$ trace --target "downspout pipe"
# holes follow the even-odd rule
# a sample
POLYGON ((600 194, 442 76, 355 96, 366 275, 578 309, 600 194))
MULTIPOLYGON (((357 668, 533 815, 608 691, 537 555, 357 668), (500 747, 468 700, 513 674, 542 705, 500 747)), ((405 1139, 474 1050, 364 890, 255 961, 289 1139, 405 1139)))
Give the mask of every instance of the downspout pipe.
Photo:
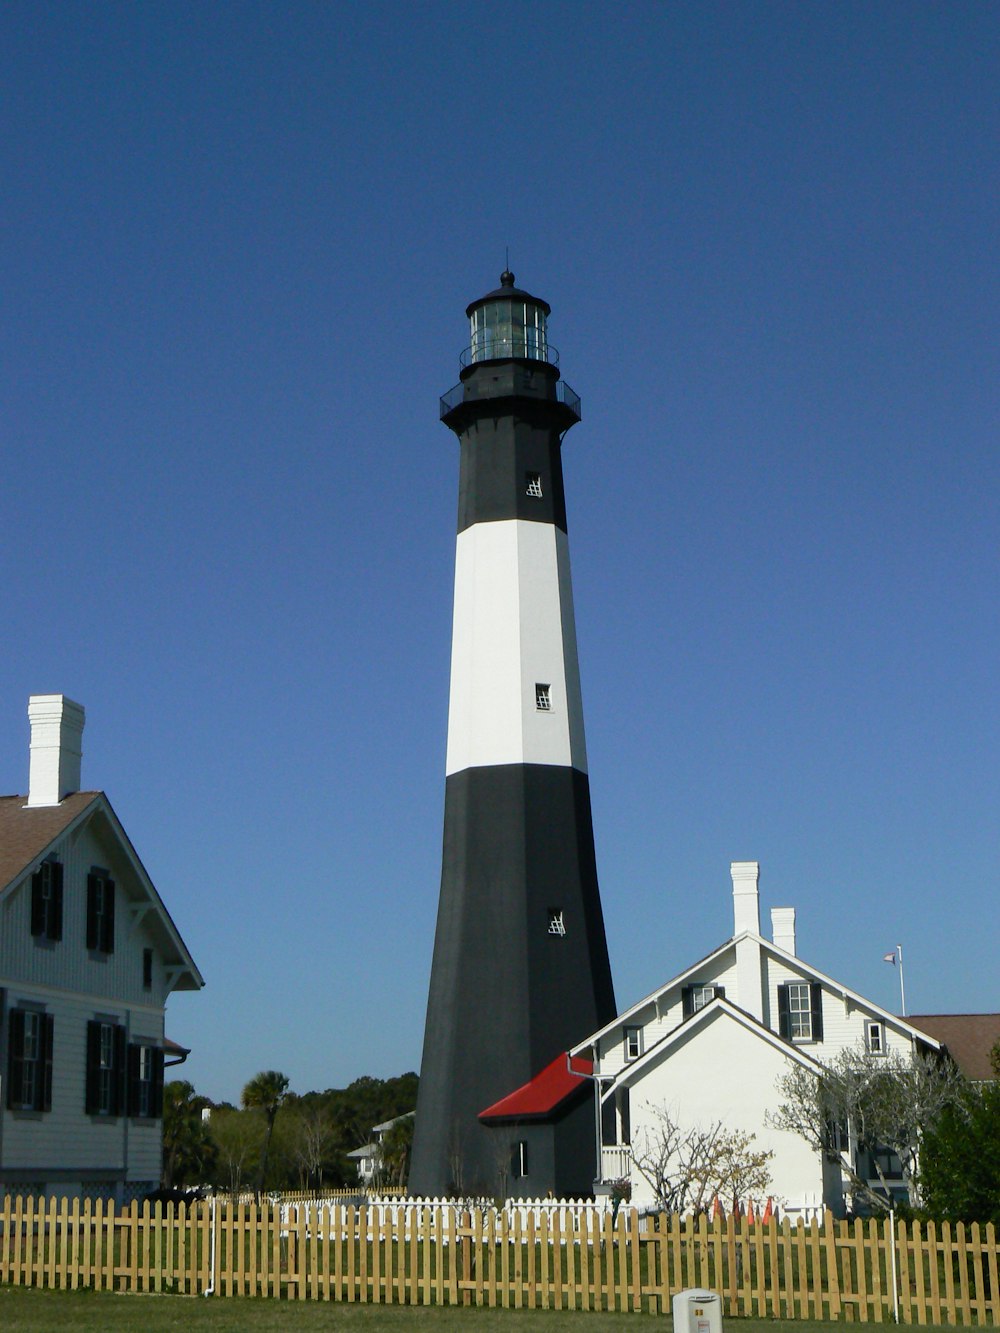
POLYGON ((595 1183, 602 1181, 603 1164, 602 1149, 602 1127, 600 1075, 592 1072, 588 1074, 574 1069, 572 1065, 572 1055, 567 1051, 567 1070, 573 1077, 590 1079, 594 1082, 595 1094, 595 1135, 596 1157, 595 1183))
POLYGON ((216 1212, 217 1198, 214 1192, 211 1199, 210 1216, 210 1281, 209 1285, 202 1294, 206 1298, 215 1294, 216 1286, 216 1265, 217 1225, 216 1212))

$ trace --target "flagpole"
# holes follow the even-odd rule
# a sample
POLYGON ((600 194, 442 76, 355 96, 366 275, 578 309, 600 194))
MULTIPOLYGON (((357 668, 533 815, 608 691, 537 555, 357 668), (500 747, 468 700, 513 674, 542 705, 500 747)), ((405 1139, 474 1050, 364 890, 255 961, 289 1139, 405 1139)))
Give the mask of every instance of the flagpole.
POLYGON ((906 1018, 906 1008, 903 967, 903 957, 901 944, 897 944, 896 949, 899 965, 899 972, 901 999, 901 1016, 906 1018))

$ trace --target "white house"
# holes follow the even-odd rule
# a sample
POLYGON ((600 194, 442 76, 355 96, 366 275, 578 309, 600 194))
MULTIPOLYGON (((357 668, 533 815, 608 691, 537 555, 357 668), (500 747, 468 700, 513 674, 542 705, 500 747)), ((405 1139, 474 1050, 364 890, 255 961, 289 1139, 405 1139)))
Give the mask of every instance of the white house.
POLYGON ((772 940, 760 935, 757 862, 737 862, 733 864, 734 936, 574 1047, 569 1055, 592 1060, 601 1144, 596 1186, 628 1176, 638 1205, 653 1203, 653 1189, 634 1166, 632 1148, 656 1134, 663 1110, 682 1128, 706 1128, 720 1120, 728 1130, 743 1130, 755 1135, 755 1147, 773 1151, 771 1191, 791 1214, 827 1207, 840 1214, 845 1209, 840 1167, 825 1161, 798 1136, 769 1125, 768 1114, 778 1104, 777 1082, 796 1063, 816 1072, 842 1049, 865 1043, 872 1053, 940 1050, 940 1043, 797 957, 794 908, 771 909, 772 940))
POLYGON ((61 695, 39 695, 29 700, 30 738, 29 795, 0 798, 0 1192, 99 1197, 126 1202, 159 1185, 161 1173, 163 1067, 184 1050, 164 1038, 164 1007, 171 991, 199 989, 204 981, 103 791, 79 791, 84 709, 61 695))
POLYGON ((385 1135, 399 1122, 413 1118, 416 1113, 411 1111, 392 1118, 373 1127, 371 1141, 347 1153, 347 1158, 355 1163, 360 1183, 366 1188, 372 1185, 382 1166, 381 1153, 382 1141, 385 1135))

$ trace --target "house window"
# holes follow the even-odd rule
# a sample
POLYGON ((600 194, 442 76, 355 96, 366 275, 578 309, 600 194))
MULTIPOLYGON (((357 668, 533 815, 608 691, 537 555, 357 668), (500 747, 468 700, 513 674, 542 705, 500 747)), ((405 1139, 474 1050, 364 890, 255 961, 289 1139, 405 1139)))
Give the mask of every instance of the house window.
POLYGON ((122 1111, 125 1056, 125 1029, 121 1024, 101 1019, 87 1022, 86 1112, 91 1115, 111 1117, 118 1116, 122 1111))
POLYGON ((548 934, 556 936, 565 936, 566 932, 563 910, 560 908, 549 907, 548 912, 548 934))
POLYGON ((642 1053, 642 1028, 638 1026, 624 1027, 624 1048, 626 1061, 630 1062, 639 1058, 642 1053))
POLYGON ((59 941, 62 937, 63 867, 58 861, 50 860, 42 863, 32 877, 31 918, 31 934, 38 940, 59 941))
POLYGON ((537 711, 551 711, 551 688, 549 684, 541 683, 536 683, 535 689, 536 707, 537 711))
POLYGON ((514 1143, 511 1149, 511 1177, 516 1180, 528 1175, 528 1141, 521 1140, 514 1143))
POLYGON ((11 1110, 34 1111, 47 1111, 51 1109, 52 1060, 54 1024, 52 1015, 37 1010, 14 1008, 9 1013, 8 1036, 7 1106, 11 1110))
POLYGON ((92 951, 109 954, 114 951, 114 921, 115 885, 106 872, 94 869, 88 876, 87 895, 87 947, 92 951))
POLYGON ((143 989, 148 991, 152 989, 153 966, 153 950, 150 948, 143 948, 143 968, 142 979, 143 989))
POLYGON ((822 1019, 822 991, 819 983, 797 981, 778 985, 778 1003, 779 1033, 783 1038, 796 1042, 821 1041, 823 1036, 822 1019))
POLYGON ((876 1021, 866 1022, 865 1028, 866 1046, 869 1053, 877 1055, 885 1055, 884 1029, 882 1023, 876 1021))
POLYGON ((536 498, 543 498, 541 474, 536 472, 529 472, 525 474, 526 484, 526 494, 531 497, 536 498))
POLYGON ((704 1008, 716 997, 724 997, 725 992, 722 986, 711 984, 696 983, 684 987, 682 991, 682 1013, 684 1018, 689 1018, 695 1013, 704 1008))
POLYGON ((128 1114, 133 1117, 144 1118, 160 1118, 162 1114, 162 1098, 164 1059, 162 1048, 146 1043, 133 1043, 128 1046, 128 1071, 129 1075, 128 1114))

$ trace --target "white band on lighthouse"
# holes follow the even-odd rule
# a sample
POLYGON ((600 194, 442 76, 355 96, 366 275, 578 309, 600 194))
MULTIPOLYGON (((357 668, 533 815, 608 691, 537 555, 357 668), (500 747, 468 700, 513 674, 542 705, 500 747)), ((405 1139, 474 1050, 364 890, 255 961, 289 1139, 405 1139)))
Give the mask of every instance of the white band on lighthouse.
POLYGON ((509 764, 540 764, 574 768, 586 774, 587 766, 567 534, 552 524, 510 520, 476 524, 458 534, 447 761, 448 776, 468 768, 509 764), (537 688, 548 686, 549 708, 538 707, 537 688))

